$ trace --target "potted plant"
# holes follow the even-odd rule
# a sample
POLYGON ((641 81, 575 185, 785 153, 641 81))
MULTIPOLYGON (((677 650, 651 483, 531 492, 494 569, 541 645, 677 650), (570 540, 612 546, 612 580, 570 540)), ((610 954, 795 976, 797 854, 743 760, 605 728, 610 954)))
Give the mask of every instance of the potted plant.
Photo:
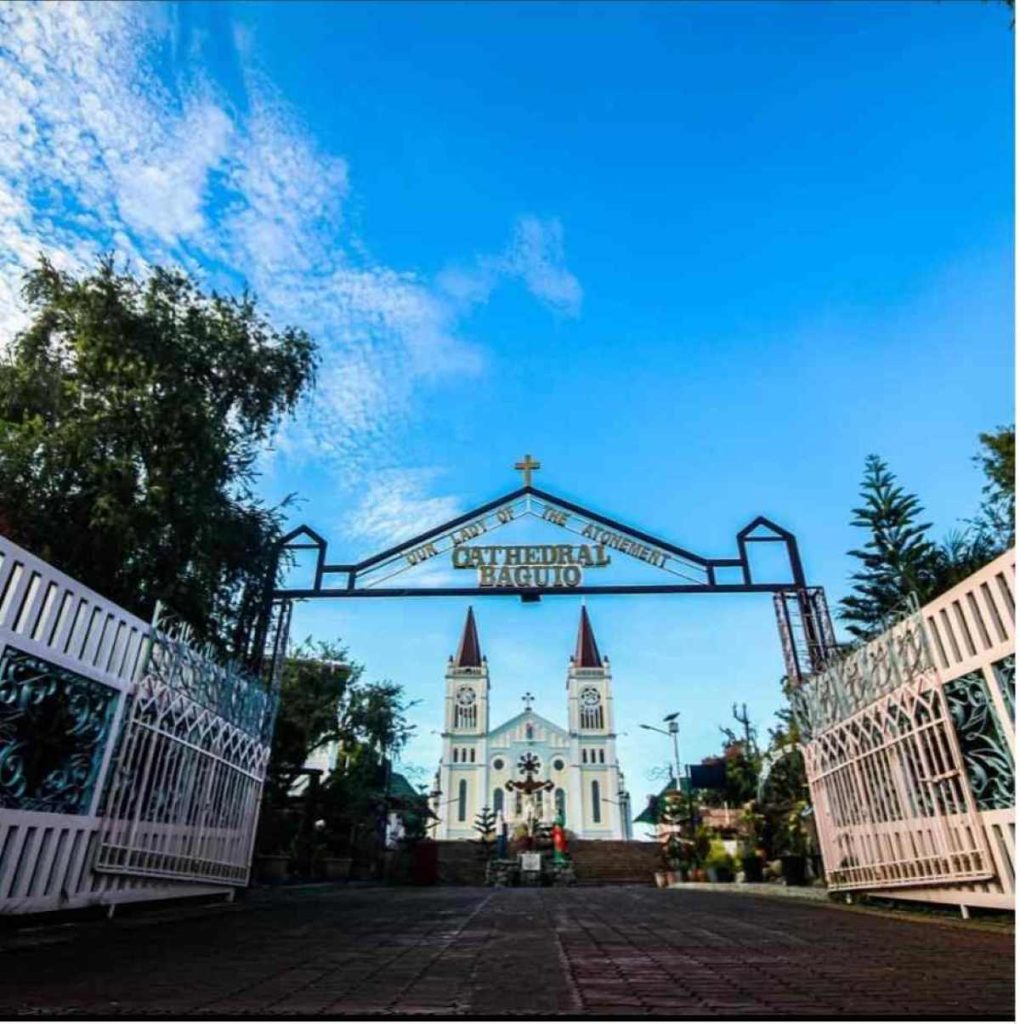
POLYGON ((806 884, 807 850, 807 836, 803 821, 804 813, 807 807, 806 801, 801 800, 795 803, 785 817, 780 835, 782 868, 785 882, 788 886, 802 886, 806 884))
POLYGON ((691 872, 692 880, 703 882, 707 880, 707 874, 705 868, 711 847, 712 837, 709 829, 702 825, 695 830, 693 842, 693 855, 692 859, 693 865, 691 872))
POLYGON ((686 880, 692 853, 692 844, 687 840, 682 839, 679 834, 674 832, 669 835, 662 848, 665 871, 665 885, 671 885, 686 880))
POLYGON ((660 853, 663 868, 656 872, 656 884, 660 887, 673 884, 681 880, 685 857, 684 842, 681 838, 680 831, 684 816, 682 793, 678 790, 668 790, 660 799, 658 814, 660 853))
POLYGON ((350 876, 353 860, 352 856, 340 856, 326 854, 322 859, 322 864, 325 880, 330 881, 347 881, 350 876))
POLYGON ((709 852, 706 861, 708 880, 712 882, 732 882, 734 878, 734 858, 727 852, 723 843, 720 839, 714 839, 711 843, 709 852))
POLYGON ((273 883, 285 881, 288 876, 288 868, 290 860, 290 853, 260 854, 255 855, 254 862, 254 873, 257 880, 264 883, 273 883))
POLYGON ((761 834, 764 823, 764 816, 756 812, 751 803, 745 810, 741 819, 744 835, 741 853, 741 863, 745 883, 759 883, 763 881, 764 857, 761 848, 761 834))

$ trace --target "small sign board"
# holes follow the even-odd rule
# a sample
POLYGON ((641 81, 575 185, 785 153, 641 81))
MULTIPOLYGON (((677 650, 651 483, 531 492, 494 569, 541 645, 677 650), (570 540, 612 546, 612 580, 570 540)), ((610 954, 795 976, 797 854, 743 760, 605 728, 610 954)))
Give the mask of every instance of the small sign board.
POLYGON ((526 872, 530 871, 537 872, 541 871, 541 854, 532 852, 520 853, 521 865, 521 870, 526 872))

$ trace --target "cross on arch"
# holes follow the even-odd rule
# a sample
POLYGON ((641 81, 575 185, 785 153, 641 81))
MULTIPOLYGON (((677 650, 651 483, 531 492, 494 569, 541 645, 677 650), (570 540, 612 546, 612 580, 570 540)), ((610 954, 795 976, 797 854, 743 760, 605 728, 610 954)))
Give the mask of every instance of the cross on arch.
POLYGON ((535 698, 529 691, 523 695, 522 699, 525 703, 525 710, 530 712, 531 706, 535 698))
POLYGON ((515 463, 514 468, 516 470, 522 472, 524 485, 529 488, 532 483, 532 472, 541 469, 541 462, 533 460, 530 453, 525 455, 524 460, 515 463))

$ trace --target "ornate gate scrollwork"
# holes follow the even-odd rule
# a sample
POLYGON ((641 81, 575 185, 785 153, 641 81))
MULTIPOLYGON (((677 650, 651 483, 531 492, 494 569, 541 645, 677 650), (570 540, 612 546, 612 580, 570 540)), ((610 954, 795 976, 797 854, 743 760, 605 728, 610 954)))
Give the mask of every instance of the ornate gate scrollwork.
MULTIPOLYGON (((209 651, 195 648, 186 629, 159 617, 153 629, 151 648, 133 697, 106 803, 95 867, 96 871, 243 885, 247 879, 277 704, 281 659, 276 659, 269 686, 232 665, 219 665, 209 651)), ((277 609, 277 632, 288 629, 289 605, 277 609)))
POLYGON ((8 644, 0 649, 0 807, 60 814, 88 814, 116 706, 117 690, 8 644))
POLYGON ((979 760, 989 754, 984 730, 967 709, 970 684, 962 680, 956 691, 938 684, 923 621, 915 604, 889 630, 793 690, 793 704, 802 732, 804 757, 813 803, 826 824, 820 831, 828 885, 831 890, 878 889, 981 881, 995 876, 972 787, 979 760), (972 752, 968 785, 968 749, 972 752))

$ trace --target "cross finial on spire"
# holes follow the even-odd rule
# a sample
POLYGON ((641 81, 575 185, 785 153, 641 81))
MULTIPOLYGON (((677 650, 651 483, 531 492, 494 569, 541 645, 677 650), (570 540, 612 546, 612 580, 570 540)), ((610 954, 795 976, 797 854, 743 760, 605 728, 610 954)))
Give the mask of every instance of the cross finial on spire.
POLYGON ((525 455, 524 460, 515 463, 514 468, 516 470, 522 472, 524 485, 530 487, 532 483, 532 472, 541 469, 541 463, 533 459, 530 453, 525 455))
POLYGON ((522 699, 525 703, 525 707, 526 711, 531 711, 531 705, 535 698, 530 692, 526 692, 522 699))

